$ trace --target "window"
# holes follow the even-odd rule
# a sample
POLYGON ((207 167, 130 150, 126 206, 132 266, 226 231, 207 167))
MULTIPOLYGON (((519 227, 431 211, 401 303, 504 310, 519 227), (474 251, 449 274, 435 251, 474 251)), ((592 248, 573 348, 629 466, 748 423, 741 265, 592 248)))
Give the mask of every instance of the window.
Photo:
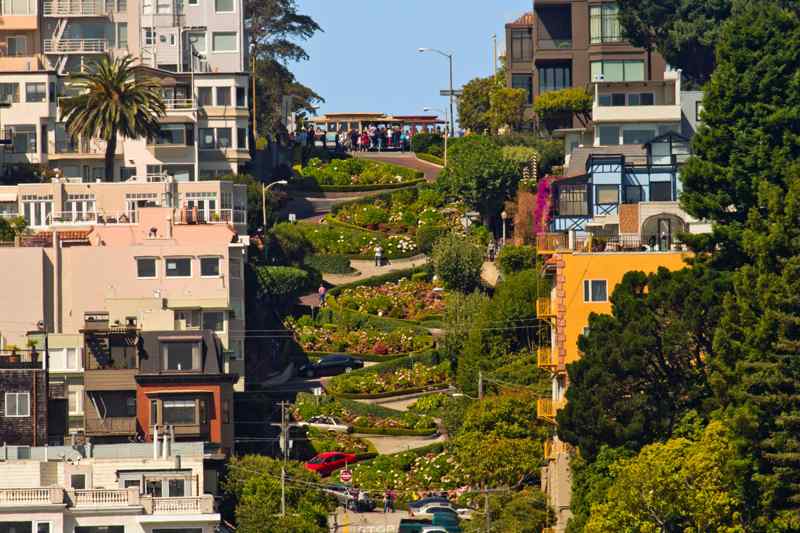
POLYGON ((627 106, 643 106, 654 105, 654 93, 631 93, 627 95, 627 106))
POLYGON ((158 425, 158 400, 150 400, 150 425, 158 425))
POLYGON ((118 48, 124 49, 128 49, 128 26, 127 22, 120 22, 116 24, 117 36, 117 44, 118 48))
POLYGON ((219 257, 200 257, 201 271, 201 276, 206 277, 218 277, 220 274, 220 266, 219 268, 220 261, 219 257))
POLYGON ((168 425, 172 424, 177 425, 190 425, 195 424, 195 419, 196 409, 194 400, 163 400, 163 423, 168 425))
POLYGON ((191 269, 191 258, 169 258, 165 260, 166 266, 166 277, 191 277, 192 274, 191 269))
POLYGON ((604 61, 591 61, 591 76, 592 80, 603 79, 606 81, 644 81, 644 61, 638 60, 608 60, 604 61), (598 77, 602 75, 602 79, 598 77))
POLYGON ((125 533, 125 526, 120 526, 113 525, 111 526, 75 526, 75 533, 125 533))
POLYGON ((533 44, 532 29, 528 28, 524 28, 522 29, 513 29, 511 32, 511 57, 512 61, 531 61, 533 57, 532 42, 533 44))
POLYGON ((137 479, 129 479, 123 481, 123 488, 127 489, 130 488, 140 488, 141 486, 141 480, 137 479))
POLYGON ((234 0, 215 0, 215 11, 219 13, 226 12, 234 12, 234 0))
POLYGON ((205 32, 191 32, 187 33, 189 46, 196 52, 202 54, 206 54, 206 36, 205 32))
POLYGON ((178 341, 174 342, 166 342, 162 343, 163 362, 163 370, 188 371, 199 369, 200 365, 200 354, 199 343, 192 341, 187 342, 183 341, 178 341))
POLYGON ((545 64, 539 65, 537 69, 539 80, 539 94, 543 93, 568 88, 572 86, 571 71, 571 64, 565 64, 545 64))
POLYGON ((672 188, 670 182, 650 182, 650 201, 672 201, 672 196, 671 192, 672 188))
POLYGON ((532 75, 516 74, 512 74, 512 88, 525 90, 527 95, 526 101, 528 105, 532 105, 533 101, 533 79, 532 75))
POLYGON ((217 142, 217 148, 228 148, 232 147, 231 128, 216 128, 217 142))
POLYGON ((214 136, 214 130, 211 128, 199 128, 199 149, 212 149, 215 147, 214 136))
POLYGON ((231 106, 231 91, 230 87, 216 87, 216 106, 231 106))
POLYGON ((72 489, 81 490, 86 489, 86 474, 72 474, 70 477, 70 485, 72 489))
POLYGON ((66 369, 71 370, 76 370, 79 368, 78 361, 78 348, 65 348, 65 359, 66 369))
POLYGON ((136 410, 136 396, 127 396, 125 399, 125 412, 126 416, 131 417, 135 417, 137 413, 136 410))
POLYGON ((42 82, 40 83, 26 83, 26 102, 46 102, 46 83, 42 82))
POLYGON ((607 280, 584 280, 584 302, 588 303, 595 302, 607 302, 607 280))
POLYGON ((247 94, 246 88, 237 86, 235 89, 236 97, 236 107, 246 107, 246 92, 247 94))
POLYGON ((27 55, 27 38, 24 36, 9 36, 6 41, 7 43, 7 55, 12 56, 23 56, 27 55))
POLYGON ((237 34, 234 32, 214 32, 212 35, 212 50, 215 52, 235 52, 238 50, 237 43, 237 34))
POLYGON ((602 146, 610 146, 619 144, 619 126, 598 126, 599 138, 599 144, 602 146))
POLYGON ((558 214, 564 216, 588 216, 588 204, 586 196, 587 189, 586 185, 561 185, 558 191, 558 214))
POLYGON ((619 7, 613 3, 606 3, 604 4, 590 7, 590 27, 591 43, 595 44, 611 42, 617 42, 622 40, 621 33, 621 28, 619 18, 619 7))
POLYGON ((0 83, 0 101, 7 103, 19 103, 19 83, 0 83))
POLYGON ((6 417, 26 417, 30 416, 30 394, 27 392, 13 392, 11 393, 5 393, 5 397, 4 412, 6 417))
POLYGON ((79 391, 70 391, 68 395, 68 406, 70 415, 79 415, 83 413, 82 404, 82 393, 79 391))
POLYGON ((175 327, 178 330, 188 330, 199 329, 201 325, 200 322, 200 310, 180 310, 175 312, 175 318, 177 323, 175 327))
POLYGON ((247 149, 248 145, 248 133, 247 128, 237 128, 237 148, 241 150, 247 149))
POLYGON ((624 202, 629 204, 638 203, 643 201, 643 190, 642 186, 636 185, 626 185, 625 187, 624 202))
POLYGON ((156 258, 137 258, 137 278, 156 278, 156 258))
POLYGON ((155 45, 155 32, 153 28, 149 27, 143 28, 144 36, 144 41, 145 45, 155 45))
POLYGON ((160 127, 160 132, 156 142, 157 145, 170 145, 177 146, 175 145, 183 146, 187 144, 186 125, 182 124, 162 124, 160 127))
POLYGON ((630 144, 644 144, 653 139, 656 135, 654 130, 650 129, 631 129, 625 128, 623 131, 623 144, 629 145, 630 144))
POLYGON ((199 0, 188 0, 188 4, 191 5, 199 5, 199 0))
POLYGON ((213 312, 204 312, 203 315, 204 328, 210 330, 217 332, 221 332, 224 331, 224 316, 225 316, 223 311, 215 311, 213 312))
POLYGON ((36 129, 35 125, 16 125, 6 129, 9 133, 12 141, 13 151, 15 153, 23 154, 28 153, 36 153, 37 149, 36 133, 36 129))
POLYGON ((596 199, 595 203, 600 205, 617 204, 619 203, 619 188, 615 185, 596 185, 596 199))

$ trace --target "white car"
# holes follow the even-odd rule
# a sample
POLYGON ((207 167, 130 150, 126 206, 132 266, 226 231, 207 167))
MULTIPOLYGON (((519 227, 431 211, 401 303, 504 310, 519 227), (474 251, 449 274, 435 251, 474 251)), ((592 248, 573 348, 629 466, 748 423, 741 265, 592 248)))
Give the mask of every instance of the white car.
POLYGON ((416 508, 410 508, 410 513, 412 516, 427 515, 432 515, 438 512, 449 512, 457 515, 456 509, 449 503, 441 502, 432 502, 416 508))
POLYGON ((297 425, 315 428, 324 431, 340 433, 347 433, 351 431, 351 427, 338 421, 334 418, 330 416, 315 416, 310 418, 306 421, 301 422, 297 425))

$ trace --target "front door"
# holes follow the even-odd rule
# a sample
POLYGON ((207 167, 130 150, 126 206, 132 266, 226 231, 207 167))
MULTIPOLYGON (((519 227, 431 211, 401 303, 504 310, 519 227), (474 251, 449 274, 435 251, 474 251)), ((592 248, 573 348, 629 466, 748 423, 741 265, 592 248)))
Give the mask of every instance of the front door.
POLYGON ((667 251, 671 248, 672 242, 672 236, 671 225, 672 221, 668 218, 660 218, 658 221, 658 247, 660 251, 667 251))

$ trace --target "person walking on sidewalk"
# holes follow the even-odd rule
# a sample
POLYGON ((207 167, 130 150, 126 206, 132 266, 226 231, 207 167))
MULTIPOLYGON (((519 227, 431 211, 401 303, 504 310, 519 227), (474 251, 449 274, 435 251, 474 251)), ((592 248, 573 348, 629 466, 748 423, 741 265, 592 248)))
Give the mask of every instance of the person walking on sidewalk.
POLYGON ((375 266, 377 267, 381 267, 383 263, 383 249, 379 243, 375 248, 375 266))
POLYGON ((320 308, 324 305, 327 292, 327 288, 322 283, 318 289, 319 301, 320 308))

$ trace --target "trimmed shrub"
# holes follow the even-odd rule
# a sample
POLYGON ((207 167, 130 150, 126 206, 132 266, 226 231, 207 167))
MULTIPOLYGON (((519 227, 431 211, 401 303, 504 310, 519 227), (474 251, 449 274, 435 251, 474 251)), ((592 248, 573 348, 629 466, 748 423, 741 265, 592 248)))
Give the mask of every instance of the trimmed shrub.
POLYGON ((328 163, 313 157, 301 171, 301 178, 311 179, 318 186, 358 187, 365 186, 375 186, 405 183, 423 178, 424 174, 419 171, 396 165, 362 159, 353 159, 333 160, 328 163))
POLYGON ((436 155, 425 153, 415 153, 416 157, 421 160, 440 166, 444 166, 444 159, 441 157, 436 155))
POLYGON ((281 262, 297 266, 302 265, 307 254, 311 253, 312 249, 312 244, 306 237, 304 231, 299 225, 291 223, 282 223, 274 226, 268 234, 269 242, 267 251, 270 256, 281 262))
POLYGON ((321 276, 315 272, 293 267, 281 266, 263 266, 255 268, 260 294, 269 301, 276 304, 287 304, 301 295, 314 290, 321 282, 321 276))
POLYGON ((432 261, 434 271, 441 279, 446 288, 467 293, 473 292, 481 283, 481 271, 484 257, 483 250, 474 240, 457 234, 451 233, 438 240, 433 248, 432 261))
POLYGON ((507 275, 535 267, 536 252, 534 247, 529 245, 515 246, 511 245, 507 245, 503 247, 498 255, 497 260, 500 270, 505 275, 507 275))
POLYGON ((441 226, 421 226, 418 229, 415 237, 418 251, 424 254, 430 254, 432 251, 435 243, 444 235, 448 232, 448 228, 441 226))
POLYGON ((417 153, 431 153, 431 148, 435 146, 442 148, 444 144, 444 139, 442 135, 430 133, 422 132, 414 135, 411 140, 411 151, 417 153))
POLYGON ((322 273, 341 274, 349 274, 355 272, 351 265, 350 260, 346 255, 313 255, 305 259, 305 264, 310 267, 322 273))
POLYGON ((382 285, 388 282, 395 282, 404 278, 409 278, 418 273, 426 273, 427 277, 428 268, 425 266, 409 269, 399 270, 381 275, 368 278, 354 282, 337 286, 332 289, 328 292, 328 296, 335 296, 347 289, 363 286, 377 286, 382 285))

